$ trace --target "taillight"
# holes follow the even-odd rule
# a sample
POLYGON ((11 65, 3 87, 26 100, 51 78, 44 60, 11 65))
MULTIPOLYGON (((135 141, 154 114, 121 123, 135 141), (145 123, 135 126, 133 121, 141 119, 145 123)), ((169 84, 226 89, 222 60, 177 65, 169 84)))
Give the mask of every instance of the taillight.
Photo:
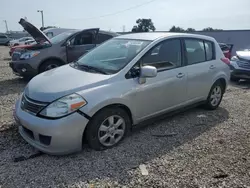
POLYGON ((230 60, 228 58, 224 57, 225 58, 221 58, 221 61, 228 65, 230 65, 230 60))

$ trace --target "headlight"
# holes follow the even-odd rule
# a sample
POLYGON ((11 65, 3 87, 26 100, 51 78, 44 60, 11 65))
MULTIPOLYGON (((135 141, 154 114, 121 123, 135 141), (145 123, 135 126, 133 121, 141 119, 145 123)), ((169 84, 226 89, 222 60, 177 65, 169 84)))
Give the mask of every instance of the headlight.
POLYGON ((52 118, 57 118, 62 117, 74 112, 80 108, 86 105, 87 103, 80 95, 76 94, 73 94, 66 96, 59 99, 49 105, 44 109, 41 111, 39 115, 52 118))
POLYGON ((237 56, 234 56, 230 59, 233 61, 238 61, 239 59, 238 60, 237 56))
POLYGON ((33 57, 38 55, 40 52, 38 51, 31 51, 23 53, 20 57, 20 59, 29 59, 33 57))

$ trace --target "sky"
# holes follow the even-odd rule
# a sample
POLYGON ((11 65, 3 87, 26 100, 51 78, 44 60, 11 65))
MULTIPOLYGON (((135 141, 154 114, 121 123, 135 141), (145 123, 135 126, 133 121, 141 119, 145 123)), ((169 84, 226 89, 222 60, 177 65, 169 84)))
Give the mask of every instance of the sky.
POLYGON ((0 32, 6 32, 4 20, 7 20, 9 30, 18 31, 23 29, 18 23, 20 17, 27 17, 27 20, 36 26, 41 28, 41 14, 37 10, 44 10, 44 20, 45 26, 51 25, 63 28, 70 28, 79 29, 94 28, 98 27, 104 30, 119 31, 123 31, 123 26, 126 31, 130 31, 138 18, 151 18, 155 26, 157 31, 165 31, 170 29, 173 25, 182 27, 185 29, 189 27, 200 30, 206 27, 210 27, 224 29, 250 29, 250 0, 164 0, 40 0, 16 0, 12 1, 6 0, 0 0, 0 32))

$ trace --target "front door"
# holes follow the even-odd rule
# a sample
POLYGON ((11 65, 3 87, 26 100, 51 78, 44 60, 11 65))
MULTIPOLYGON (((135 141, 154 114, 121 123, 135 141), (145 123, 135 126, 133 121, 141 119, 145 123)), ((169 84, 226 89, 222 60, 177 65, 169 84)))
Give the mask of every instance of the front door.
MULTIPOLYGON (((158 72, 157 76, 153 78, 147 78, 145 84, 137 84, 136 89, 136 97, 134 102, 136 110, 136 115, 139 120, 161 113, 179 106, 186 101, 186 83, 187 79, 185 67, 182 66, 183 58, 182 59, 181 41, 178 39, 170 39, 162 42, 158 44, 149 51, 142 59, 141 66, 149 65, 157 67, 158 72)), ((137 82, 135 79, 133 81, 137 82)))
POLYGON ((89 30, 84 30, 71 38, 70 41, 69 45, 66 46, 67 56, 68 63, 69 63, 78 59, 78 58, 92 49, 96 46, 96 37, 99 31, 99 29, 87 29, 89 30))

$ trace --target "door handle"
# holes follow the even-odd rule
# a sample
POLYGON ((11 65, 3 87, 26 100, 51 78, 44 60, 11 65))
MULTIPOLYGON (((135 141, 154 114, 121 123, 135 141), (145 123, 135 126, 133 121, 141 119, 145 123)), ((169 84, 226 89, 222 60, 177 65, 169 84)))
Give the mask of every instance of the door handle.
POLYGON ((178 78, 181 78, 185 75, 183 73, 179 73, 175 76, 178 78))
POLYGON ((215 69, 215 67, 216 66, 212 65, 208 68, 213 69, 215 69))

